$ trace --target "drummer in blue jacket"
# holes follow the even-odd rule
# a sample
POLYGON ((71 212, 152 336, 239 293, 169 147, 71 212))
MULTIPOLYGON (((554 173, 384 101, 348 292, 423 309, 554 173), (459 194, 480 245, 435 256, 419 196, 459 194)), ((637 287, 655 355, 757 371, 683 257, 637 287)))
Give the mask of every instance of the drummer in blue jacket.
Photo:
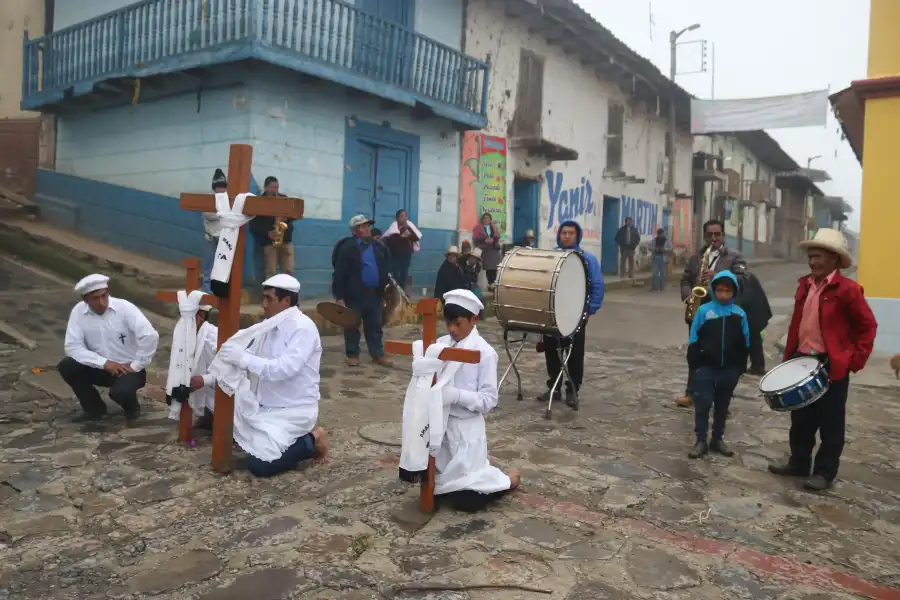
POLYGON ((699 308, 691 325, 687 358, 690 369, 695 372, 693 393, 694 401, 696 444, 688 457, 695 459, 705 455, 710 451, 729 457, 734 455, 723 440, 730 401, 740 376, 746 368, 750 342, 750 336, 747 317, 744 311, 733 302, 738 290, 738 279, 729 269, 720 272, 712 279, 710 286, 713 299, 699 308), (711 408, 713 413, 712 438, 708 444, 709 415, 711 408))
MULTIPOLYGON (((561 223, 557 235, 557 250, 575 250, 580 251, 587 265, 588 275, 588 288, 590 295, 588 306, 588 315, 594 315, 600 308, 604 295, 604 282, 599 262, 593 254, 580 248, 583 235, 582 227, 575 221, 569 220, 561 223)), ((564 348, 572 343, 572 351, 567 363, 567 369, 574 383, 575 390, 567 379, 566 384, 566 404, 577 409, 576 397, 583 380, 584 368, 585 342, 587 323, 585 322, 581 329, 572 337, 563 341, 564 348)), ((548 391, 538 397, 538 401, 547 402, 550 398, 550 391, 562 368, 557 349, 557 339, 545 335, 539 347, 544 350, 549 379, 547 383, 548 391)))

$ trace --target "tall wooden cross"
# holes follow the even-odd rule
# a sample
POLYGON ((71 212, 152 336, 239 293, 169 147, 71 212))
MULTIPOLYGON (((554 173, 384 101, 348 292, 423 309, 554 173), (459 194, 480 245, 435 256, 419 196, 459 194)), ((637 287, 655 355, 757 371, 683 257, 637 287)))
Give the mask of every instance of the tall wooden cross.
MULTIPOLYGON (((228 286, 228 296, 220 299, 219 308, 218 348, 238 331, 240 323, 240 305, 245 237, 245 227, 241 227, 237 241, 228 286)), ((234 399, 217 386, 215 393, 215 404, 213 436, 212 466, 217 472, 227 473, 232 470, 234 399)), ((302 219, 304 200, 297 198, 283 197, 251 196, 246 199, 242 212, 249 216, 269 216, 296 219, 302 219)), ((252 145, 232 144, 230 148, 228 170, 228 193, 232 207, 237 195, 248 192, 251 179, 252 145)), ((180 207, 185 210, 205 212, 216 212, 215 198, 214 194, 201 194, 183 193, 180 198, 180 207)))
MULTIPOLYGON (((192 444, 192 420, 193 416, 191 408, 188 402, 182 402, 179 417, 179 441, 188 444, 192 444)), ((183 265, 186 271, 185 280, 185 290, 188 294, 199 288, 200 272, 200 258, 184 258, 183 265)), ((157 299, 164 302, 178 302, 177 291, 159 291, 157 295, 157 299)), ((206 293, 201 299, 200 304, 218 306, 218 299, 214 296, 206 293)))
MULTIPOLYGON (((437 342, 437 309, 439 300, 435 298, 426 298, 418 301, 416 308, 416 314, 422 315, 423 350, 437 342)), ((434 509, 434 494, 436 466, 434 456, 429 456, 426 479, 421 483, 419 507, 422 512, 431 513, 434 509)), ((438 357, 443 361, 476 364, 480 363, 480 352, 455 348, 445 348, 438 357)), ((412 356, 414 351, 411 343, 396 341, 385 341, 385 352, 392 354, 412 356)), ((432 383, 436 382, 436 376, 432 383)))

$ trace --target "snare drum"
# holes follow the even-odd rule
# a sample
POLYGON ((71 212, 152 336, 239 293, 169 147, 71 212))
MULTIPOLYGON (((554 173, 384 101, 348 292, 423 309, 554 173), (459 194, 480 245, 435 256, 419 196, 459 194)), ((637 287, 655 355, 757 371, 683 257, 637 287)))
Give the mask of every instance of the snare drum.
POLYGON ((830 384, 827 370, 824 363, 813 357, 798 357, 785 362, 775 367, 763 376, 759 383, 759 389, 771 409, 778 412, 792 411, 809 405, 821 398, 829 390, 830 384))
POLYGON ((516 247, 508 251, 498 269, 494 292, 494 305, 497 318, 504 330, 531 332, 558 337, 570 337, 579 331, 586 321, 589 300, 587 266, 579 251, 547 250, 516 247))

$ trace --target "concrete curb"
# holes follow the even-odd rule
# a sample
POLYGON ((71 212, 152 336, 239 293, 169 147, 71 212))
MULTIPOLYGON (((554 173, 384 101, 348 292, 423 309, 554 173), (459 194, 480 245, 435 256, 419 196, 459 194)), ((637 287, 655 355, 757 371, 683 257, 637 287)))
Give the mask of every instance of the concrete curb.
POLYGON ((0 340, 7 338, 12 342, 28 350, 34 350, 38 348, 38 344, 15 328, 4 321, 0 321, 0 340))

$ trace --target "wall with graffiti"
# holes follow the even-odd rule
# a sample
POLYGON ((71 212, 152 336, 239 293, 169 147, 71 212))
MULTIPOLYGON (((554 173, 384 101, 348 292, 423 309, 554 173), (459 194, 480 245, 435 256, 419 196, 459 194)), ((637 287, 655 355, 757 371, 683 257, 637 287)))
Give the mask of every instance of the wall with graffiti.
POLYGON ((491 136, 476 132, 465 132, 463 143, 460 195, 460 220, 459 227, 461 238, 470 239, 472 230, 484 213, 489 213, 503 235, 504 242, 508 225, 508 201, 509 193, 507 181, 507 141, 504 137, 491 136))

